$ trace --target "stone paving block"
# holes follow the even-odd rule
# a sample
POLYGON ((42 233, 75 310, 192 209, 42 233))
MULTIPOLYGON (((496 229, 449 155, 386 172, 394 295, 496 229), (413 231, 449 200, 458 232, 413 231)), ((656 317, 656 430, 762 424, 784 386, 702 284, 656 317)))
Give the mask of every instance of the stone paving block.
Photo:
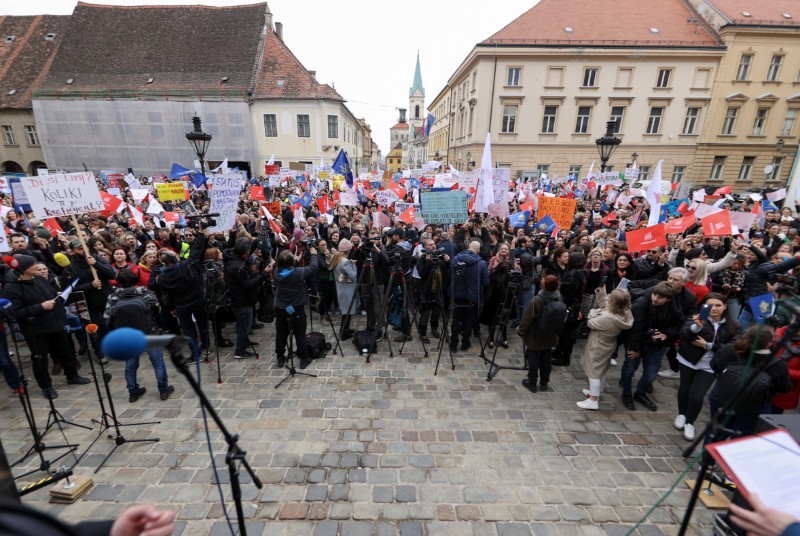
POLYGON ((373 494, 372 498, 374 502, 379 503, 391 503, 394 499, 394 491, 392 487, 388 486, 375 486, 373 489, 373 494))
POLYGON ((498 523, 496 527, 499 536, 530 536, 533 534, 531 526, 529 524, 517 523, 498 523))

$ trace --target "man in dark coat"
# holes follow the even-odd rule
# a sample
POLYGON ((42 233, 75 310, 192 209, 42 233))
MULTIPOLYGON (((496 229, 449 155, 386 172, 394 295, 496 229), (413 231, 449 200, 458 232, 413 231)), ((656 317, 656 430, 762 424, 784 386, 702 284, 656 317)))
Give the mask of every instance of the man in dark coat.
POLYGON ((453 317, 449 347, 451 352, 456 352, 459 334, 461 335, 462 345, 462 351, 468 350, 471 345, 470 338, 473 328, 473 323, 477 320, 478 312, 478 307, 481 302, 483 289, 489 286, 488 268, 486 262, 481 259, 479 255, 481 243, 476 240, 471 242, 468 249, 458 254, 452 261, 453 276, 455 280, 453 287, 454 299, 454 306, 453 317))
POLYGON ((246 350, 252 344, 249 339, 249 333, 253 325, 253 318, 254 306, 258 299, 259 289, 264 283, 266 276, 263 272, 255 273, 247 261, 251 247, 251 240, 246 237, 241 237, 236 240, 233 248, 225 251, 223 256, 224 268, 224 279, 232 309, 236 318, 237 335, 235 353, 235 359, 254 357, 252 353, 246 350))

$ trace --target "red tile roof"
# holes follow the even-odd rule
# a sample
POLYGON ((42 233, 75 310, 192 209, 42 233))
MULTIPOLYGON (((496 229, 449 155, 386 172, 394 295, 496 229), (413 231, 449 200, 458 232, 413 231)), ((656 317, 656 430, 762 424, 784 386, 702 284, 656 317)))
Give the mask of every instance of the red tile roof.
POLYGON ((800 25, 800 4, 795 0, 712 0, 707 2, 722 12, 724 16, 734 24, 761 25, 796 26, 800 25), (784 12, 792 17, 790 18, 783 17, 784 12), (742 14, 749 12, 749 16, 742 14))
POLYGON ((407 122, 399 122, 389 129, 391 130, 408 130, 409 126, 407 122))
POLYGON ((687 19, 696 16, 679 0, 615 0, 608 2, 596 0, 543 0, 484 41, 480 45, 592 46, 615 47, 716 47, 720 44, 714 34, 695 24, 687 24, 687 19), (652 32, 651 28, 657 29, 658 33, 652 32))
POLYGON ((101 93, 106 90, 127 90, 134 96, 138 92, 150 92, 168 95, 172 92, 222 92, 242 98, 251 89, 267 7, 266 3, 226 7, 192 6, 120 6, 96 5, 79 2, 73 12, 68 33, 46 79, 34 93, 38 96, 50 92, 67 90, 75 92, 101 93), (75 80, 73 86, 64 83, 71 78, 75 80), (229 78, 225 84, 221 82, 224 76, 229 78), (154 81, 148 85, 147 80, 152 77, 154 81))
POLYGON ((253 98, 285 99, 326 99, 344 102, 343 98, 329 85, 319 83, 311 73, 301 63, 286 45, 270 28, 267 33, 262 60, 253 98))
POLYGON ((0 17, 0 36, 15 36, 11 43, 0 42, 0 109, 31 109, 31 88, 44 79, 63 40, 69 23, 70 16, 37 15, 39 16, 14 16, 0 17), (44 39, 47 34, 55 34, 52 41, 44 39), (7 94, 14 89, 13 95, 7 94))

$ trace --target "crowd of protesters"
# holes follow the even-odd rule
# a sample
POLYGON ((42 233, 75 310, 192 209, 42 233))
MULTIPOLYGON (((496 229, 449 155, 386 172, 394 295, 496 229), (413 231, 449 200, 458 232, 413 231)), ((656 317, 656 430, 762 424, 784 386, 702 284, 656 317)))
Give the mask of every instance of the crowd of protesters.
MULTIPOLYGON (((800 264, 800 221, 789 206, 769 211, 736 236, 704 236, 699 221, 681 233, 667 234, 666 245, 630 252, 625 233, 647 225, 647 203, 624 187, 604 188, 579 200, 571 227, 543 233, 535 209, 523 223, 475 213, 465 223, 412 226, 372 199, 361 197, 358 206, 341 206, 336 195, 318 181, 314 196, 326 202, 300 205, 288 197, 301 192, 294 187, 263 188, 266 199, 281 202, 281 212, 267 219, 263 202, 251 198, 250 184, 243 184, 234 227, 216 233, 211 218, 190 218, 191 225, 166 226, 156 213, 133 221, 125 211, 81 214, 76 229, 71 218, 55 218, 47 227, 31 215, 8 209, 4 218, 10 249, 0 267, 4 297, 11 301, 19 332, 31 349, 35 381, 47 397, 57 397, 50 374, 63 372, 69 385, 89 382, 79 374, 80 358, 90 346, 97 359, 103 359, 98 342, 113 327, 132 326, 146 331, 181 334, 192 340, 192 358, 196 360, 213 345, 233 348, 236 360, 253 356, 252 332, 277 319, 276 365, 284 366, 288 331, 294 332, 301 369, 312 363, 305 351, 305 319, 298 316, 307 304, 322 318, 335 315, 341 340, 356 336, 357 316, 366 315, 366 330, 377 342, 396 329, 395 342, 447 337, 450 352, 468 351, 486 325, 487 345, 506 353, 514 328, 522 336, 529 366, 523 385, 532 392, 547 391, 552 366, 570 366, 578 339, 588 338, 578 359, 589 381, 579 408, 600 410, 609 369, 618 365, 623 407, 657 410, 657 380, 679 380, 676 426, 688 440, 695 437, 694 427, 709 391, 712 408, 727 402, 715 382, 735 363, 776 357, 766 370, 770 380, 768 397, 753 401, 736 424, 744 431, 753 430, 755 414, 795 409, 800 397, 800 358, 790 351, 800 340, 795 331, 783 349, 774 347, 794 318, 792 303, 800 264), (752 310, 750 298, 772 293, 778 305, 766 324, 756 323, 760 312, 752 310), (84 330, 65 331, 78 301, 85 304, 83 324, 97 324, 98 334, 87 339, 84 330), (542 317, 552 314, 551 302, 564 303, 566 314, 555 332, 542 332, 542 317), (135 306, 145 311, 146 322, 136 322, 135 306), (443 323, 450 312, 452 327, 443 323)), ((9 356, 6 329, 0 338, 0 366, 11 389, 22 390, 19 372, 9 356)), ((160 352, 149 352, 162 401, 172 392, 160 352)), ((133 403, 147 391, 137 383, 138 360, 126 364, 126 383, 133 403)), ((194 190, 189 200, 200 215, 209 212, 209 191, 194 190)), ((753 212, 753 200, 730 197, 720 208, 732 211, 753 212)), ((184 213, 180 203, 162 202, 164 210, 184 213)), ((147 205, 122 192, 123 201, 143 209, 147 205)), ((518 213, 520 202, 515 194, 509 212, 518 213)), ((568 191, 555 185, 551 196, 568 191)))

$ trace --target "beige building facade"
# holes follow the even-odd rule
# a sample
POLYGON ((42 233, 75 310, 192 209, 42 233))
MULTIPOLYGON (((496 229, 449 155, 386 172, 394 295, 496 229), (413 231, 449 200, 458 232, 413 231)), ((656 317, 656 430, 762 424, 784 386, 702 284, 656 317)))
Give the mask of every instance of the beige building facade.
POLYGON ((427 153, 429 158, 442 163, 441 169, 446 168, 449 164, 448 154, 449 144, 449 127, 451 114, 450 109, 450 86, 446 86, 434 99, 429 106, 429 111, 435 118, 427 138, 427 153))
POLYGON ((2 144, 0 148, 0 172, 9 172, 26 173, 30 175, 37 175, 37 169, 47 168, 35 119, 32 109, 0 110, 0 132, 2 144))
POLYGON ((720 64, 707 114, 698 145, 696 159, 696 177, 704 184, 734 184, 737 190, 755 186, 778 188, 786 185, 797 153, 800 124, 800 11, 796 3, 773 0, 755 3, 743 10, 740 2, 728 0, 692 0, 699 13, 716 28, 727 48, 720 64))

